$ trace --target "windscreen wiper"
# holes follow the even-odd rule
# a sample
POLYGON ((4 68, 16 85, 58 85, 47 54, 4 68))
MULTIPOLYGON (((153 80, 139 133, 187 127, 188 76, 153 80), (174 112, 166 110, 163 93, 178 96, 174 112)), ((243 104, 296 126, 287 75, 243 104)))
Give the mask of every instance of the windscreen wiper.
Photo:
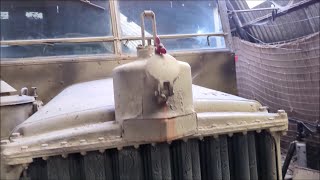
POLYGON ((92 6, 93 7, 103 10, 105 10, 105 8, 96 4, 92 3, 88 0, 80 0, 80 2, 82 2, 92 6))

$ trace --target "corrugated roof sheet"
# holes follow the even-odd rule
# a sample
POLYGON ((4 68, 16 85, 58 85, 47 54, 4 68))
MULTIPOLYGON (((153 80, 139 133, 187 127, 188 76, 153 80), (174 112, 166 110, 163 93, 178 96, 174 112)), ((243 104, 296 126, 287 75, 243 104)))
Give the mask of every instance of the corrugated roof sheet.
MULTIPOLYGON (((248 34, 255 42, 268 43, 272 43, 284 41, 288 41, 294 39, 307 35, 318 32, 320 29, 319 23, 320 19, 320 1, 316 0, 295 0, 291 3, 306 2, 304 5, 301 5, 293 11, 289 12, 282 16, 276 17, 274 21, 271 20, 266 23, 257 23, 250 26, 245 27, 245 29, 248 34)), ((263 16, 267 14, 271 13, 270 9, 269 11, 259 11, 251 12, 237 13, 238 16, 242 24, 245 24, 255 19, 263 16)), ((238 10, 249 9, 249 8, 245 0, 230 0, 231 5, 233 6, 234 10, 238 10)), ((275 0, 274 2, 282 6, 289 4, 291 0, 275 0)), ((269 1, 265 1, 265 2, 254 8, 272 7, 269 1)), ((231 26, 235 27, 231 21, 231 26)))

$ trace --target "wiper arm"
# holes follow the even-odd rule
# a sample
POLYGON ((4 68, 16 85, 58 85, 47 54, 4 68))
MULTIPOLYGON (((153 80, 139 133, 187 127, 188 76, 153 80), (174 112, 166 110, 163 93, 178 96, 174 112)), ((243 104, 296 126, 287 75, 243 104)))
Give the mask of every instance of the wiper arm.
POLYGON ((81 0, 79 1, 87 4, 93 7, 103 10, 105 10, 105 8, 103 7, 90 2, 89 0, 81 0))

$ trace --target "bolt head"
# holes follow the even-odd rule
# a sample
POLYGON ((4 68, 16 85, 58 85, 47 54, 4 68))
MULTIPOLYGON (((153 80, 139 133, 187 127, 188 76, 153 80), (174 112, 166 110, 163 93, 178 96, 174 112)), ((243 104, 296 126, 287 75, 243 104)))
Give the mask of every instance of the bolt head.
POLYGON ((67 142, 65 141, 63 141, 59 143, 61 144, 59 145, 63 146, 67 145, 67 142))
POLYGON ((9 144, 11 142, 8 140, 1 140, 1 145, 9 144))

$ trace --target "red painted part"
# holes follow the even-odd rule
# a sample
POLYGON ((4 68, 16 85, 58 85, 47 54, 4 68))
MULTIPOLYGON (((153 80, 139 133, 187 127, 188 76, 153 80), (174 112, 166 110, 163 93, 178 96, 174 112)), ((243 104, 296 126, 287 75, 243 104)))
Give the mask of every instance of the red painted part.
POLYGON ((234 59, 236 63, 238 60, 238 55, 235 55, 234 59))
POLYGON ((155 52, 158 54, 166 54, 166 50, 163 45, 160 41, 160 38, 158 37, 156 37, 155 42, 156 48, 155 52))

